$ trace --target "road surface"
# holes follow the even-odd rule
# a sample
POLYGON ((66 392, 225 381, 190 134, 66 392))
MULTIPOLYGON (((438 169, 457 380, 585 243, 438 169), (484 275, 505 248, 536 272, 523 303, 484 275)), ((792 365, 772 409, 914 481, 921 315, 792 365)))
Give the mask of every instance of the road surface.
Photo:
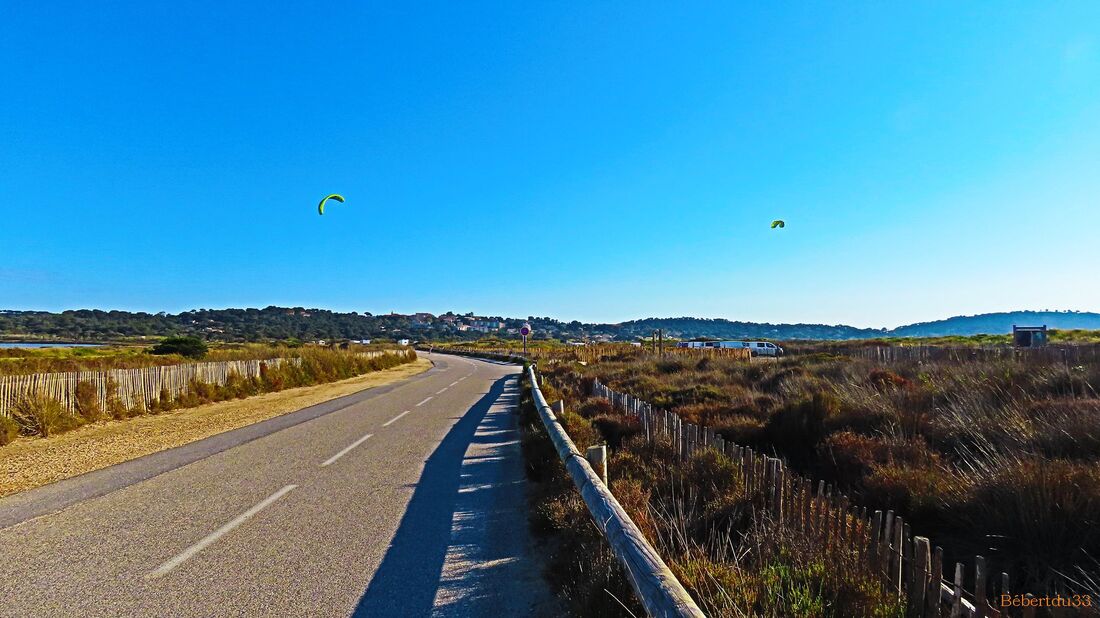
POLYGON ((544 616, 558 613, 539 573, 540 567, 526 527, 525 491, 514 411, 518 398, 518 367, 436 354, 434 369, 401 383, 356 394, 192 444, 0 500, 0 616, 544 616))

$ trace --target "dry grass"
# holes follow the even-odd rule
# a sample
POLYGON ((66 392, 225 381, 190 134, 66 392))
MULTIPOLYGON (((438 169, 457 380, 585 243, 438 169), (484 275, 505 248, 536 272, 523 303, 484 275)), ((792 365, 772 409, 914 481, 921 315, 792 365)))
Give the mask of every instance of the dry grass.
MULTIPOLYGON (((633 448, 623 435, 630 425, 615 420, 604 404, 588 401, 592 378, 678 414, 684 421, 713 427, 726 439, 786 459, 799 474, 835 483, 859 505, 901 513, 914 531, 944 546, 947 562, 970 562, 977 553, 986 556, 994 572, 1007 571, 1017 587, 1036 594, 1092 591, 1067 578, 1096 583, 1100 536, 1093 532, 1100 519, 1100 401, 1100 361, 1083 353, 1080 365, 1040 356, 1013 355, 876 362, 853 355, 809 350, 769 364, 703 357, 605 359, 594 363, 544 363, 543 372, 584 420, 588 420, 614 449, 612 462, 619 467, 633 448)), ((651 493, 650 506, 658 504, 660 493, 651 493)), ((643 486, 653 489, 655 481, 645 476, 643 486)), ((696 542, 705 547, 707 535, 701 533, 696 542)))
POLYGON ((224 401, 152 416, 144 416, 121 422, 99 422, 50 438, 20 438, 0 451, 0 496, 8 495, 185 444, 366 389, 388 384, 425 371, 432 366, 430 360, 420 359, 414 362, 336 382, 267 393, 241 400, 224 401))

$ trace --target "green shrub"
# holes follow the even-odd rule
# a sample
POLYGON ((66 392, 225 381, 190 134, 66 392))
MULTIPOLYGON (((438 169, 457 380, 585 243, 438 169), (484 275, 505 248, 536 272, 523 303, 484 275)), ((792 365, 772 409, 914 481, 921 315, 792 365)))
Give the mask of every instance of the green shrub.
POLYGON ((188 358, 199 359, 205 357, 208 351, 208 346, 203 340, 196 337, 186 336, 181 336, 177 337, 169 337, 163 340, 152 348, 150 352, 156 355, 164 355, 177 354, 188 358))

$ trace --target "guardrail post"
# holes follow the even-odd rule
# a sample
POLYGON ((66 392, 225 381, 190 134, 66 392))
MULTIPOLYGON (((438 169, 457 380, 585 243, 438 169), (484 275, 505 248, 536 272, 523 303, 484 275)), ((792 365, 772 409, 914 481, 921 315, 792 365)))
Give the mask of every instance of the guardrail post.
POLYGON ((609 486, 607 458, 607 452, 606 445, 590 446, 586 452, 586 459, 599 476, 605 486, 609 486))
POLYGON ((550 405, 556 417, 561 418, 565 411, 564 400, 559 400, 550 405))

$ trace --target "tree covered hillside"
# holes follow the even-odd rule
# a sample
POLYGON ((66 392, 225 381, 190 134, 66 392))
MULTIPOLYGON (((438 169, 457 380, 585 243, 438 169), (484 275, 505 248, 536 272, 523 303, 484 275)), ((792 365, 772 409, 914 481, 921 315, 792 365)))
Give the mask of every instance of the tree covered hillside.
POLYGON ((1052 329, 1067 330, 1077 329, 1092 330, 1100 329, 1100 314, 1087 312, 1055 311, 1018 311, 1014 312, 991 313, 969 316, 959 316, 937 321, 921 323, 898 327, 888 332, 891 337, 925 337, 959 335, 992 334, 1010 333, 1013 326, 1040 326, 1045 325, 1052 329))
POLYGON ((685 339, 697 338, 799 340, 836 340, 890 337, 924 337, 1010 333, 1012 325, 1045 325, 1058 329, 1100 329, 1100 313, 1023 311, 958 317, 900 327, 892 330, 818 324, 774 324, 687 317, 671 318, 649 318, 613 324, 565 322, 548 317, 513 318, 447 314, 383 315, 301 308, 269 307, 262 309, 198 309, 177 314, 90 310, 76 310, 57 313, 30 311, 0 311, 0 339, 44 339, 60 341, 109 341, 142 337, 154 338, 176 335, 195 335, 207 340, 236 341, 366 339, 401 339, 444 341, 471 340, 489 336, 517 337, 518 328, 526 321, 533 326, 535 339, 595 339, 631 341, 650 336, 659 328, 667 337, 685 339))

